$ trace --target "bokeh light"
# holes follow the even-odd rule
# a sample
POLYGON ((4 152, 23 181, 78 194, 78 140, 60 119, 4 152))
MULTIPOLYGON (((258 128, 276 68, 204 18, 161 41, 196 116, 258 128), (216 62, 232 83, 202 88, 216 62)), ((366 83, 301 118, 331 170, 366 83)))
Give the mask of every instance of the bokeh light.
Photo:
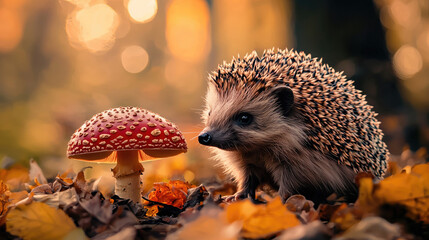
POLYGON ((155 16, 157 12, 158 7, 157 2, 156 0, 129 0, 127 7, 130 17, 135 21, 141 23, 145 23, 151 21, 155 16))
POLYGON ((113 45, 115 41, 115 32, 119 24, 119 18, 116 12, 109 6, 103 3, 99 3, 86 8, 81 9, 71 14, 66 24, 66 29, 71 45, 77 48, 81 46, 93 52, 105 51, 110 49, 113 45))
POLYGON ((169 5, 167 10, 166 31, 167 44, 170 51, 177 58, 191 62, 198 62, 205 58, 209 53, 211 44, 210 37, 210 15, 207 3, 203 0, 172 0, 169 5))
POLYGON ((410 78, 421 70, 423 65, 422 57, 417 49, 409 45, 404 45, 396 52, 393 58, 393 62, 394 68, 397 73, 400 77, 406 78, 410 78))
POLYGON ((92 0, 62 0, 68 2, 76 6, 81 8, 88 7, 90 4, 92 0))
POLYGON ((165 77, 168 84, 173 87, 179 90, 179 91, 191 93, 197 91, 200 87, 202 83, 202 79, 207 76, 199 75, 197 69, 193 69, 189 67, 189 63, 181 61, 177 59, 171 59, 166 63, 165 70, 165 77))
POLYGON ((144 70, 148 64, 149 60, 149 56, 146 50, 141 47, 136 45, 126 47, 122 52, 121 55, 121 59, 122 65, 125 70, 130 73, 138 73, 144 70))
POLYGON ((417 23, 421 20, 419 5, 418 1, 409 1, 397 0, 392 2, 390 5, 389 11, 393 20, 400 25, 404 27, 411 28, 416 27, 417 23))
MULTIPOLYGON (((427 53, 429 53, 429 23, 425 26, 425 30, 421 33, 420 34, 417 39, 417 45, 419 49, 427 53)), ((429 60, 429 55, 427 54, 425 54, 424 57, 429 60)))

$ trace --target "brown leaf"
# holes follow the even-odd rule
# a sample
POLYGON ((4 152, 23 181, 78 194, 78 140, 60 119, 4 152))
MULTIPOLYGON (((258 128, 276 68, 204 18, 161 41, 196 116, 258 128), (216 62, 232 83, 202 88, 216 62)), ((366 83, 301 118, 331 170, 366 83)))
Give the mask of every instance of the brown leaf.
POLYGON ((94 217, 98 219, 101 223, 108 224, 111 220, 113 214, 112 212, 113 208, 109 201, 102 201, 98 192, 94 197, 88 200, 83 200, 79 203, 83 208, 84 209, 94 217))
POLYGON ((189 207, 193 207, 197 205, 201 205, 205 199, 209 196, 209 194, 206 188, 201 184, 200 186, 193 188, 188 189, 187 198, 185 203, 183 207, 185 209, 189 207))
POLYGON ((38 182, 42 184, 46 184, 47 182, 47 180, 44 175, 43 172, 35 160, 31 159, 30 160, 29 164, 30 166, 29 175, 29 179, 33 180, 37 180, 38 182))

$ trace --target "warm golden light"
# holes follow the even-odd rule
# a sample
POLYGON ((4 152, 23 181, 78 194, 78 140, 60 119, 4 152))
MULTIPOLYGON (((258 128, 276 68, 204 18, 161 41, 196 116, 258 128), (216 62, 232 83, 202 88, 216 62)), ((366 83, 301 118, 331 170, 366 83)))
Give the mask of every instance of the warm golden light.
POLYGON ((396 0, 391 3, 390 8, 390 13, 393 20, 400 25, 410 28, 415 27, 417 23, 419 23, 421 19, 419 5, 418 1, 410 1, 396 0))
POLYGON ((74 5, 81 8, 88 7, 90 4, 91 0, 63 0, 69 2, 74 5))
POLYGON ((49 151, 51 149, 57 146, 59 140, 62 136, 63 133, 60 125, 58 125, 55 121, 49 120, 33 119, 26 122, 20 143, 27 148, 34 151, 41 150, 49 151), (34 140, 37 139, 37 141, 34 140))
MULTIPOLYGON (((419 48, 421 50, 427 53, 429 53, 429 24, 426 25, 426 30, 424 31, 418 36, 417 41, 417 45, 419 48)), ((428 57, 427 54, 423 56, 427 57, 425 58, 428 59, 429 59, 429 55, 428 57)))
POLYGON ((200 73, 188 63, 177 59, 171 59, 166 63, 165 70, 165 74, 166 82, 171 86, 177 89, 182 92, 186 92, 188 93, 195 92, 201 86, 203 77, 205 77, 202 72, 200 73))
POLYGON ((188 170, 185 170, 185 172, 183 174, 185 181, 190 182, 191 182, 195 179, 195 175, 192 171, 188 170))
POLYGON ((8 52, 14 49, 19 43, 21 39, 22 35, 23 28, 23 24, 22 20, 17 13, 18 12, 5 8, 0 8, 0 52, 8 52))
POLYGON ((393 65, 395 69, 395 70, 399 76, 405 78, 409 78, 416 74, 417 73, 422 69, 423 63, 421 55, 416 48, 413 47, 409 45, 404 45, 396 52, 393 58, 393 65))
POLYGON ((137 22, 141 23, 145 23, 150 21, 155 17, 158 8, 156 0, 129 0, 127 6, 130 17, 137 22))
POLYGON ((141 47, 136 45, 132 45, 134 46, 129 46, 124 50, 122 51, 121 58, 122 65, 127 72, 132 73, 138 73, 144 70, 148 64, 149 60, 149 57, 147 51, 141 47))
POLYGON ((203 0, 172 0, 168 7, 167 11, 166 34, 168 48, 172 54, 178 58, 191 62, 197 62, 203 60, 209 53, 211 44, 210 41, 210 15, 207 3, 203 0))
POLYGON ((224 0, 212 1, 213 23, 214 41, 218 47, 216 49, 216 62, 222 61, 238 54, 243 55, 254 50, 260 51, 271 48, 276 47, 282 48, 289 47, 294 45, 294 37, 290 28, 293 24, 292 1, 272 1, 274 0, 258 1, 224 0))
POLYGON ((105 4, 100 3, 80 10, 71 14, 66 24, 66 30, 71 44, 75 47, 82 46, 93 52, 104 51, 109 50, 113 45, 115 41, 115 32, 119 24, 119 19, 116 13, 112 8, 105 4))

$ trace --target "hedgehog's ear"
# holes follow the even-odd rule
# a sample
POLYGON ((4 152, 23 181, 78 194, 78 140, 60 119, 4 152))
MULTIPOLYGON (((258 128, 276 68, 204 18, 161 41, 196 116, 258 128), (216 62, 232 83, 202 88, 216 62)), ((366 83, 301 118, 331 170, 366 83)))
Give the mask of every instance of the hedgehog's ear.
POLYGON ((293 92, 289 87, 285 86, 278 86, 280 87, 275 87, 271 92, 275 98, 284 116, 288 116, 289 113, 294 103, 294 96, 293 92))

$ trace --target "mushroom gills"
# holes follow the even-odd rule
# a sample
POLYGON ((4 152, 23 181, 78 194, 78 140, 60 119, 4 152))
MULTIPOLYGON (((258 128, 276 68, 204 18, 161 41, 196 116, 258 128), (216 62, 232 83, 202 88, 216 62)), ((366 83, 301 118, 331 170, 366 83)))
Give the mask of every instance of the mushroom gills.
POLYGON ((145 154, 151 157, 156 158, 161 158, 174 156, 183 153, 187 151, 182 149, 178 150, 173 150, 159 149, 155 149, 153 150, 143 150, 145 154))

